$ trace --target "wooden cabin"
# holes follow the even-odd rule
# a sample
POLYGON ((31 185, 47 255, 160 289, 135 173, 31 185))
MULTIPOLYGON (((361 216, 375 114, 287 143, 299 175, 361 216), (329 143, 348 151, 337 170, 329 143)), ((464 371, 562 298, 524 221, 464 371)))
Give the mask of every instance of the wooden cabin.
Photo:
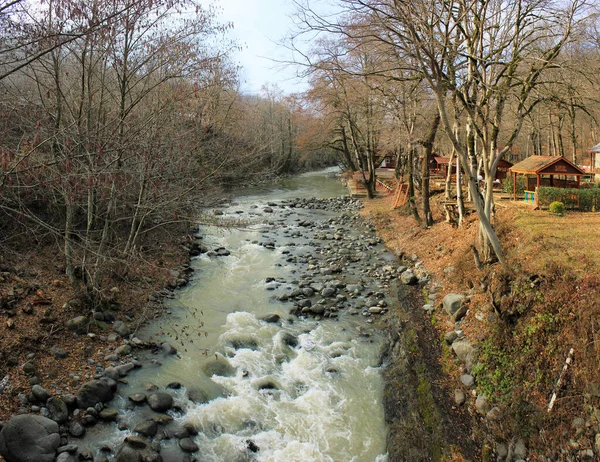
POLYGON ((510 168, 513 167, 514 164, 510 162, 503 159, 499 162, 496 172, 495 176, 495 180, 498 180, 499 182, 503 182, 508 176, 510 168))
POLYGON ((377 168, 394 169, 395 169, 397 161, 397 155, 394 153, 387 153, 383 158, 377 167, 377 168))

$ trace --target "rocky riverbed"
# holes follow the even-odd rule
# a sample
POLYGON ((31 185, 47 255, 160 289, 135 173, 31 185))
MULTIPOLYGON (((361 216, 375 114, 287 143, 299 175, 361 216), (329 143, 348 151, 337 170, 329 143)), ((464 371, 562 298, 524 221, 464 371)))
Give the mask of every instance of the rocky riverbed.
MULTIPOLYGON (((58 390, 52 394, 38 384, 19 396, 22 406, 20 414, 2 425, 0 436, 0 453, 9 461, 58 461, 93 460, 97 461, 220 460, 227 459, 205 459, 198 443, 207 427, 186 416, 195 405, 211 399, 210 393, 194 388, 194 384, 173 382, 160 387, 152 383, 143 383, 144 391, 131 392, 130 381, 135 379, 139 369, 160 369, 160 363, 177 359, 177 345, 172 341, 151 342, 132 333, 128 325, 106 310, 94 315, 95 321, 105 323, 113 333, 106 334, 111 345, 105 352, 104 361, 94 363, 95 375, 71 393, 58 390), (86 434, 94 434, 99 427, 114 428, 121 443, 95 441, 96 448, 90 446, 86 434)), ((273 325, 282 332, 277 335, 285 354, 279 362, 291 361, 300 354, 315 347, 315 342, 302 336, 316 331, 320 323, 339 323, 346 344, 328 353, 327 368, 322 372, 330 377, 345 373, 343 367, 334 365, 336 359, 345 355, 351 341, 377 344, 381 322, 395 302, 392 288, 407 271, 382 245, 373 228, 358 217, 361 202, 344 197, 327 199, 290 199, 258 206, 248 213, 253 219, 259 216, 266 217, 267 225, 254 245, 279 254, 279 262, 272 268, 273 276, 260 281, 278 308, 260 320, 261 326, 273 325), (324 211, 323 219, 304 218, 300 211, 324 211), (290 277, 279 277, 277 267, 286 268, 290 277), (290 326, 308 323, 299 330, 290 331, 290 326)), ((203 364, 203 373, 216 379, 249 373, 236 369, 235 358, 240 351, 251 351, 258 346, 246 338, 236 338, 216 354, 216 358, 203 364)), ((232 252, 224 247, 210 248, 200 240, 189 244, 190 255, 205 255, 211 259, 229 258, 232 252)), ((238 452, 239 460, 253 460, 268 451, 257 438, 247 437, 238 452)), ((285 384, 260 378, 254 386, 263 394, 287 393, 285 384)), ((87 316, 72 319, 69 326, 74 335, 85 335, 83 327, 90 325, 87 316)), ((192 271, 185 269, 172 277, 171 291, 186 284, 192 271)), ((219 394, 226 396, 232 391, 221 385, 219 394)), ((418 271, 410 277, 410 283, 418 281, 418 271)), ((235 213, 231 206, 223 215, 235 213)), ((23 365, 34 369, 35 364, 23 365)))

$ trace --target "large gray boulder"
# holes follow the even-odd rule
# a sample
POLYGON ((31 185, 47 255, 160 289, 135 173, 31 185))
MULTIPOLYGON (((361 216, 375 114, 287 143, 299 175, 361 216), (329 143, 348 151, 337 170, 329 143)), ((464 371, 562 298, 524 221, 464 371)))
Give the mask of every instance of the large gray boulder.
POLYGON ((465 296, 460 294, 449 294, 444 297, 443 302, 443 308, 449 315, 453 315, 460 309, 464 299, 465 299, 465 296))
POLYGON ((100 380, 92 380, 82 385, 77 394, 77 404, 80 409, 86 409, 90 407, 94 407, 99 402, 105 403, 109 401, 113 398, 113 392, 108 381, 100 380))
POLYGON ((57 423, 45 417, 34 415, 18 415, 14 417, 5 425, 0 433, 0 454, 9 462, 53 462, 56 450, 60 443, 59 427, 57 423))

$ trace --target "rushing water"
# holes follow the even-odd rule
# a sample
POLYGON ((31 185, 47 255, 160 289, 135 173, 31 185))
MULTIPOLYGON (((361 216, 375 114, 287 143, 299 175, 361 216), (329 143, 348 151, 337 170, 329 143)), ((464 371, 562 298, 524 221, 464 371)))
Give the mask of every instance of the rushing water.
MULTIPOLYGON (((386 433, 381 400, 383 386, 378 367, 383 339, 374 332, 369 336, 358 334, 368 326, 363 316, 352 316, 342 313, 334 320, 299 319, 288 315, 290 305, 277 301, 275 296, 291 289, 289 282, 300 278, 301 266, 285 264, 286 248, 298 254, 312 252, 310 238, 289 232, 298 228, 298 220, 320 221, 335 217, 336 213, 319 210, 296 209, 292 212, 263 213, 266 203, 297 197, 331 197, 346 194, 343 185, 325 172, 315 172, 282 181, 273 187, 245 192, 236 198, 216 224, 200 228, 204 244, 211 248, 226 247, 232 254, 224 257, 210 257, 205 254, 191 260, 196 272, 189 285, 178 292, 170 307, 171 315, 147 326, 138 336, 144 339, 166 339, 179 349, 177 357, 155 356, 155 365, 148 359, 143 368, 128 376, 129 386, 120 386, 116 406, 122 408, 122 418, 130 429, 152 413, 144 406, 133 409, 125 397, 143 390, 147 381, 163 387, 176 380, 185 386, 172 392, 181 411, 170 412, 175 419, 171 426, 192 423, 200 434, 193 439, 201 449, 192 456, 201 461, 384 461, 386 433), (282 323, 267 323, 261 319, 272 312, 281 315, 282 323), (259 244, 275 240, 276 249, 269 249, 259 244), (230 375, 214 368, 230 364, 230 375), (289 345, 289 338, 297 338, 297 345, 289 345), (220 220, 225 223, 234 227, 220 226, 220 220)), ((102 444, 117 446, 131 430, 120 431, 112 424, 93 428, 85 441, 96 449, 102 444)), ((163 456, 178 454, 177 439, 161 441, 163 456)))

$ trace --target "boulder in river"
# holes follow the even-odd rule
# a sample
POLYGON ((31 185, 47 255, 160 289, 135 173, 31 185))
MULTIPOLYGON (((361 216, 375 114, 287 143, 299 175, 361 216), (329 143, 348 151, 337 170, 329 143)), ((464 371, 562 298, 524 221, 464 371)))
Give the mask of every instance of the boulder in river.
POLYGON ((5 425, 0 433, 0 455, 4 456, 8 462, 53 462, 56 450, 60 443, 59 427, 56 422, 45 417, 33 415, 18 415, 14 417, 5 425))
POLYGON ((158 425, 156 421, 152 419, 148 419, 140 422, 134 427, 134 431, 142 435, 150 437, 154 437, 156 434, 158 429, 158 425))
POLYGON ((263 318, 264 321, 268 323, 277 323, 281 319, 279 315, 274 313, 273 314, 269 314, 264 317, 263 318))
POLYGON ((213 375, 221 376, 226 377, 230 377, 235 375, 235 369, 226 358, 220 357, 217 359, 208 361, 204 364, 203 369, 204 373, 209 377, 213 375))
POLYGON ((156 392, 151 394, 147 397, 147 401, 151 409, 157 412, 165 412, 171 408, 173 404, 173 397, 169 393, 163 392, 156 392))

